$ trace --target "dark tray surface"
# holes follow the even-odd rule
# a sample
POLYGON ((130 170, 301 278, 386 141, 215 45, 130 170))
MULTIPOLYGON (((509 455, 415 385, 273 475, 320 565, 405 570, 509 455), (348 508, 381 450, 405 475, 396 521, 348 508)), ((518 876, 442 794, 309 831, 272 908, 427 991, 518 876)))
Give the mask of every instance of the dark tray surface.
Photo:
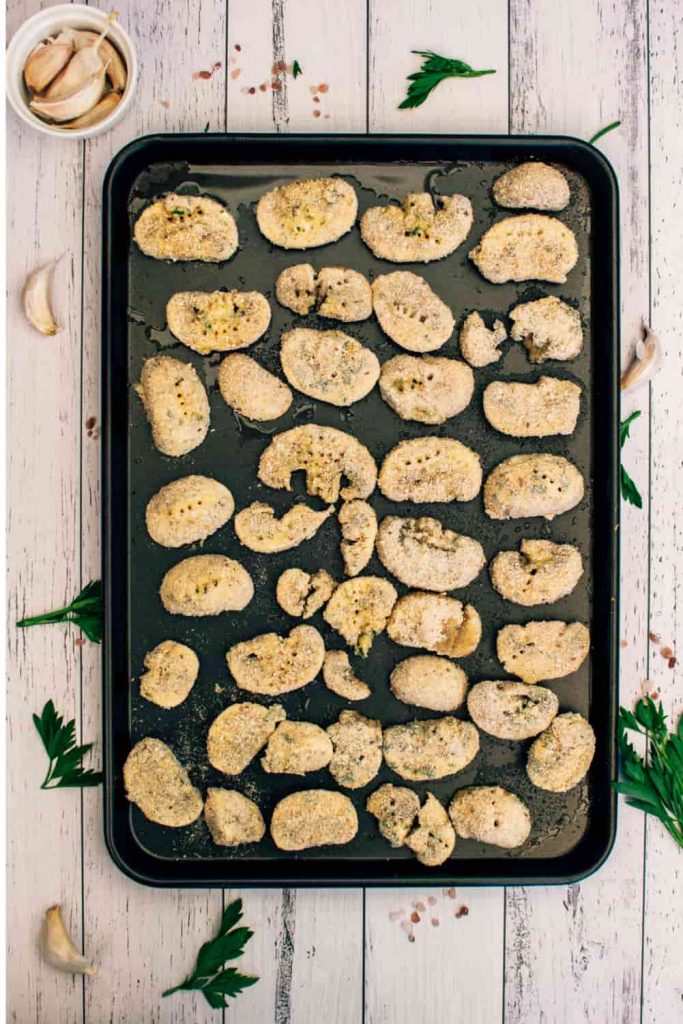
MULTIPOLYGON (((396 141, 372 140, 385 156, 365 152, 370 140, 357 139, 333 149, 356 162, 334 163, 327 138, 318 154, 314 140, 275 140, 288 159, 266 164, 255 139, 240 143, 202 136, 142 140, 110 169, 105 204, 105 274, 112 274, 105 309, 105 357, 109 357, 107 436, 108 525, 104 550, 117 536, 119 556, 105 567, 112 615, 106 637, 108 838, 124 868, 157 885, 286 882, 368 882, 538 880, 584 873, 606 854, 614 828, 614 804, 609 784, 613 769, 615 504, 613 451, 616 434, 613 309, 615 252, 612 182, 591 150, 571 143, 528 140, 414 140, 415 158, 395 165, 396 141), (143 524, 146 503, 161 485, 188 473, 210 474, 230 486, 238 509, 259 499, 283 511, 306 491, 296 477, 294 494, 266 489, 256 479, 257 460, 273 434, 305 422, 327 423, 356 435, 378 461, 401 439, 434 434, 456 437, 480 453, 485 476, 499 461, 515 453, 545 451, 565 455, 579 466, 588 485, 581 505, 549 523, 541 519, 495 523, 484 514, 481 496, 468 503, 420 505, 390 503, 376 490, 369 500, 379 514, 432 515, 449 527, 480 539, 489 560, 499 549, 517 547, 522 536, 576 543, 584 556, 585 574, 573 594, 549 607, 525 609, 504 602, 491 586, 487 571, 453 596, 472 602, 482 617, 485 633, 477 652, 461 662, 471 681, 506 676, 495 655, 495 633, 502 624, 542 618, 577 619, 592 625, 592 654, 576 674, 547 684, 559 695, 562 709, 582 712, 595 726, 599 745, 590 778, 567 795, 546 794, 530 785, 524 769, 528 743, 510 743, 482 734, 478 758, 457 776, 412 787, 423 795, 429 789, 446 802, 462 785, 501 783, 529 803, 535 824, 529 842, 518 851, 506 852, 459 839, 453 858, 435 874, 418 864, 409 851, 390 848, 363 807, 368 795, 383 781, 402 782, 385 766, 368 787, 348 793, 359 811, 360 833, 351 844, 284 855, 267 836, 261 844, 226 851, 214 846, 202 819, 185 829, 166 829, 150 823, 122 797, 121 765, 131 744, 148 734, 168 741, 199 787, 228 784, 256 798, 266 818, 282 795, 304 788, 337 786, 326 770, 300 778, 264 774, 256 758, 240 778, 228 781, 206 761, 205 738, 210 723, 233 699, 246 699, 228 676, 224 651, 235 642, 267 631, 286 632, 297 624, 275 603, 274 586, 281 571, 292 564, 310 570, 323 565, 338 579, 343 579, 337 519, 332 516, 313 540, 280 555, 258 555, 241 547, 230 524, 199 546, 170 551, 153 544, 143 524), (300 318, 275 302, 274 280, 282 268, 303 261, 350 266, 372 277, 400 268, 421 273, 454 310, 457 326, 470 309, 503 316, 518 302, 554 293, 580 309, 585 327, 585 351, 572 363, 529 364, 521 344, 505 343, 503 360, 475 373, 475 397, 464 413, 437 428, 401 421, 380 398, 378 390, 348 409, 336 409, 297 393, 290 411, 274 424, 250 425, 231 412, 214 387, 220 354, 202 358, 176 341, 165 328, 165 302, 175 290, 233 287, 255 289, 268 295, 273 313, 271 328, 248 352, 279 375, 279 336, 290 325, 333 327, 337 323, 314 316, 300 318), (331 172, 345 175, 357 188, 360 210, 431 183, 443 193, 462 192, 472 199, 476 220, 467 241, 446 260, 426 265, 396 265, 374 258, 355 230, 335 244, 301 254, 273 249, 257 230, 252 203, 271 186, 291 178, 331 172), (487 283, 466 256, 491 221, 505 215, 490 200, 491 182, 505 169, 532 152, 563 166, 572 188, 572 203, 560 216, 577 234, 581 256, 566 285, 487 283), (238 219, 240 250, 227 264, 169 264, 148 259, 129 243, 129 228, 148 199, 169 190, 205 192, 225 201, 238 219), (195 365, 210 390, 211 430, 204 444, 180 460, 162 457, 152 445, 142 406, 130 390, 144 360, 162 350, 195 365), (497 435, 482 416, 481 393, 491 379, 534 381, 545 372, 583 384, 582 415, 572 438, 518 439, 497 435), (156 591, 169 566, 197 552, 223 552, 245 564, 254 579, 257 594, 242 615, 193 620, 164 613, 156 591), (200 676, 187 702, 166 712, 140 698, 136 683, 146 651, 168 637, 188 643, 200 655, 200 676), (458 161, 437 159, 455 150, 458 161)), ((352 658, 359 675, 373 686, 372 698, 353 707, 388 724, 435 715, 397 702, 387 687, 392 666, 418 651, 397 647, 384 634, 376 639, 367 662, 352 658)), ((318 682, 280 699, 290 718, 330 724, 346 704, 318 682)), ((399 351, 372 320, 340 327, 372 348, 383 362, 399 351)), ((311 620, 332 648, 345 645, 318 614, 311 620)), ((458 356, 457 332, 438 354, 458 356)), ((375 556, 364 572, 388 575, 375 556)), ((400 594, 408 589, 391 578, 400 594)))

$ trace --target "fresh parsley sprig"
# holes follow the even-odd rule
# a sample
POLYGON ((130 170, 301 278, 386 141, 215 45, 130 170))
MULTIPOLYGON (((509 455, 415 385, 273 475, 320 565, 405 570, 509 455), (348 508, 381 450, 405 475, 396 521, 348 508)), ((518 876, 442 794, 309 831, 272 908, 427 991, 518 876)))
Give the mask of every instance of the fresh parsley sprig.
POLYGON ((194 971, 182 983, 163 992, 164 997, 179 991, 201 991, 212 1008, 222 1009, 228 1006, 226 997, 235 997, 258 981, 258 977, 241 974, 235 967, 225 968, 224 964, 241 956, 247 943, 254 933, 247 927, 235 927, 242 918, 242 899, 237 899, 228 905, 223 914, 219 930, 216 937, 203 944, 199 951, 194 971))
MULTIPOLYGON (((626 470, 622 462, 620 470, 621 492, 623 499, 638 508, 642 509, 642 498, 636 485, 626 470)), ((634 420, 641 416, 641 410, 636 410, 624 421, 620 424, 620 445, 622 449, 625 443, 630 434, 630 427, 634 420)))
POLYGON ((101 580, 89 582, 73 601, 65 608, 20 620, 16 625, 23 628, 40 624, 63 622, 71 622, 78 626, 93 643, 101 643, 102 637, 102 597, 101 580))
POLYGON ((661 701, 658 705, 647 695, 638 702, 633 713, 624 707, 620 707, 618 741, 625 781, 614 782, 615 789, 626 796, 629 804, 659 819, 677 843, 683 848, 683 714, 679 719, 677 729, 669 733, 661 701), (645 759, 638 755, 626 736, 629 730, 646 737, 647 747, 645 759))
POLYGON ((42 741, 49 758, 49 767, 40 789, 71 788, 78 788, 96 786, 102 782, 103 776, 101 772, 82 768, 82 759, 92 749, 93 743, 77 746, 75 742, 75 719, 64 724, 63 717, 57 714, 53 701, 49 700, 45 705, 40 716, 33 714, 33 721, 42 741))
POLYGON ((589 144, 593 145, 606 134, 619 127, 621 124, 621 120, 617 120, 605 126, 599 130, 588 140, 589 144))
POLYGON ((294 79, 295 79, 302 74, 302 69, 300 63, 295 59, 292 64, 292 75, 294 79))
POLYGON ((458 59, 448 58, 439 55, 431 51, 410 51, 424 59, 420 70, 407 76, 410 83, 406 97, 399 105, 399 109, 415 108, 422 104, 437 85, 444 80, 451 77, 472 78, 496 73, 495 69, 475 70, 467 63, 458 59))

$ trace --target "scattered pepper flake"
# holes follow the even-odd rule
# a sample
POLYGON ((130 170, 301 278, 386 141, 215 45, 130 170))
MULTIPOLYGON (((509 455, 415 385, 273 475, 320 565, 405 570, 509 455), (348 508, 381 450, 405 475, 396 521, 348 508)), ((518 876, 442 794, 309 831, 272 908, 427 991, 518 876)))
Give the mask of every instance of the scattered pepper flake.
POLYGON ((677 660, 675 656, 673 656, 669 658, 668 663, 668 667, 671 669, 675 668, 676 664, 677 664, 677 660))
POLYGON ((430 895, 427 901, 430 906, 434 906, 437 901, 435 896, 430 895))
POLYGON ((424 902, 420 901, 416 901, 413 905, 416 910, 422 912, 424 912, 426 909, 424 902))
POLYGON ((269 84, 264 82, 259 85, 259 90, 262 92, 266 92, 269 84))
POLYGON ((624 638, 622 638, 620 644, 621 648, 624 649, 628 647, 628 642, 629 641, 624 638))
POLYGON ((657 644, 661 642, 661 636, 658 634, 654 632, 650 632, 649 635, 651 642, 657 644))
POLYGON ((237 43, 234 45, 234 49, 238 52, 241 52, 242 47, 241 46, 241 45, 237 43))
POLYGON ((320 103, 320 99, 317 95, 313 97, 313 102, 316 103, 320 103))
POLYGON ((431 921, 432 926, 437 927, 440 925, 440 921, 437 917, 433 917, 432 916, 431 921))
POLYGON ((660 653, 663 658, 668 659, 673 656, 673 650, 668 646, 664 646, 660 649, 660 653))
POLYGON ((659 698, 659 693, 657 690, 653 690, 650 694, 651 699, 656 700, 659 698))
POLYGON ((444 891, 448 898, 453 899, 457 898, 456 897, 456 889, 452 887, 444 891))
POLYGON ((469 912, 469 908, 465 905, 462 905, 455 911, 454 916, 458 919, 462 917, 468 916, 469 912))
POLYGON ((279 92, 283 89, 281 83, 274 79, 274 80, 271 81, 271 87, 273 91, 279 92))
POLYGON ((248 93, 251 95, 255 94, 256 90, 253 86, 248 89, 248 93))
POLYGON ((169 109, 171 105, 169 100, 160 100, 160 105, 166 109, 169 109))
POLYGON ((283 60, 281 60, 276 62, 272 65, 271 74, 275 75, 283 72, 287 71, 287 63, 283 60))
POLYGON ((91 430, 95 427, 96 423, 96 417, 92 416, 86 420, 85 426, 87 430, 91 430))
POLYGON ((415 924, 420 922, 421 918, 417 911, 413 911, 410 916, 410 921, 415 924))
POLYGON ((314 108, 313 113, 314 118, 318 118, 322 115, 321 114, 320 110, 314 108))
POLYGON ((310 85, 309 90, 312 95, 316 95, 318 92, 318 86, 311 86, 310 85))
POLYGON ((241 70, 238 66, 231 71, 231 80, 235 80, 239 77, 241 73, 241 70))
POLYGON ((327 93, 329 90, 329 85, 325 83, 323 83, 318 86, 319 93, 327 93))
POLYGON ((86 641, 81 637, 82 638, 76 638, 74 641, 74 646, 79 647, 79 648, 84 646, 86 641))

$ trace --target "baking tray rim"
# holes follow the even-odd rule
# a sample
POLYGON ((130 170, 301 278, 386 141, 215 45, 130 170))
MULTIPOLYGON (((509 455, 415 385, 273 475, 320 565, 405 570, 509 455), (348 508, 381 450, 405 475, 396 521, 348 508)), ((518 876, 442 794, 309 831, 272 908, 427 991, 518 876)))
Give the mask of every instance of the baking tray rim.
MULTIPOLYGON (((132 880, 153 887, 204 888, 354 887, 447 885, 480 886, 573 884, 595 873, 608 859, 616 840, 617 802, 612 783, 616 776, 616 715, 619 668, 619 411, 619 186, 612 166, 602 152, 579 138, 561 135, 361 134, 227 133, 155 133, 132 140, 113 157, 103 179, 102 229, 102 375, 101 379, 102 465, 103 696, 104 842, 115 865, 132 880), (111 400, 115 281, 112 241, 116 234, 116 189, 129 188, 144 167, 157 162, 226 163, 226 155, 217 151, 226 144, 241 146, 238 163, 288 163, 439 162, 462 159, 465 151, 469 160, 499 159, 542 157, 579 169, 590 184, 606 192, 598 217, 611 249, 605 262, 608 285, 604 298, 607 308, 610 378, 606 420, 610 422, 609 471, 603 485, 607 492, 611 527, 608 539, 610 602, 606 631, 608 674, 606 757, 601 773, 606 815, 595 850, 586 849, 590 827, 575 848, 556 858, 520 859, 461 859, 450 862, 454 871, 434 873, 415 861, 294 858, 291 862, 273 859, 161 860, 147 853, 132 837, 126 820, 124 829, 115 805, 114 652, 121 634, 116 601, 125 571, 119 572, 124 561, 115 554, 121 530, 112 509, 117 467, 121 466, 120 433, 113 428, 111 400), (171 867, 174 872, 163 878, 158 871, 171 867)), ((592 260, 593 281, 599 266, 592 260)))

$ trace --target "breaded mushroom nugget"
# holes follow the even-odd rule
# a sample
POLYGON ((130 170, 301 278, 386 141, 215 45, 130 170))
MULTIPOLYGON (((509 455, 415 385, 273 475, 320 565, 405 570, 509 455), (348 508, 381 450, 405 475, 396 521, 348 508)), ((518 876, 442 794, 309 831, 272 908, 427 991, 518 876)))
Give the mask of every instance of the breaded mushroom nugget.
POLYGON ((355 191, 346 181, 336 177, 319 179, 297 180, 278 187, 264 194, 257 203, 256 218, 261 233, 274 244, 282 248, 301 250, 321 246, 337 240, 351 230, 356 219, 358 203, 355 191))
POLYGON ((462 412, 469 405, 474 389, 474 378, 471 370, 465 363, 444 357, 399 355, 383 363, 381 368, 379 384, 382 399, 403 419, 429 424, 440 424, 462 412))
POLYGON ((558 212, 569 204, 570 192, 567 180, 560 170, 541 161, 533 161, 520 164, 501 175, 493 185, 493 198, 499 206, 512 209, 531 209, 558 212))
POLYGON ((372 297, 370 285, 364 276, 357 271, 340 267, 325 267, 316 272, 310 264, 299 264, 282 270, 276 281, 276 297, 281 304, 295 312, 304 315, 314 311, 320 316, 335 319, 344 322, 356 322, 365 320, 372 315, 372 297))
POLYGON ((507 332, 503 323, 498 318, 494 321, 492 329, 487 328, 485 323, 479 312, 473 311, 467 315, 460 330, 459 339, 460 353, 470 366, 480 368, 496 362, 501 358, 502 353, 500 346, 507 337, 507 332))
POLYGON ((358 831, 358 817, 351 800, 344 794, 334 791, 318 789, 293 793, 279 801, 273 812, 270 827, 271 835, 276 846, 281 850, 296 851, 321 846, 346 844, 354 838, 358 831))
POLYGON ((563 284, 578 260, 578 246, 573 231, 556 218, 538 214, 526 214, 518 216, 509 217, 495 223, 486 231, 478 245, 468 255, 486 279, 497 284, 514 281, 539 280, 563 284))
POLYGON ((145 655, 144 666, 147 671, 140 677, 140 693, 143 698, 163 708, 173 708, 184 702, 196 681, 199 669, 199 660, 196 654, 190 647, 172 640, 164 640, 145 655))
POLYGON ((441 259, 454 251, 467 237, 473 222, 472 204, 469 199, 461 195, 443 196, 436 207, 431 193, 408 193, 402 200, 400 206, 394 204, 369 208, 361 217, 360 228, 363 240, 376 257, 397 263, 414 262, 428 262, 441 259))
POLYGON ((337 515, 342 534, 340 548, 346 574, 350 576, 356 576, 364 569, 372 557, 377 533, 377 518, 373 508, 366 502, 359 498, 343 503, 337 515))
POLYGON ((134 387, 141 400, 151 427, 153 443, 162 454, 175 457, 187 454, 203 442, 208 432, 210 420, 210 410, 206 390, 193 366, 168 356, 155 356, 145 361, 140 376, 140 382, 134 387))
POLYGON ((412 781, 424 781, 442 778, 459 772, 473 760, 479 751, 479 735, 474 725, 449 716, 441 718, 415 721, 385 728, 383 738, 383 753, 386 764, 402 778, 412 781))
POLYGON ((228 667, 238 687, 253 693, 276 696, 301 688, 314 680, 322 666, 325 652, 323 638, 313 626, 301 625, 292 629, 288 636, 282 637, 275 633, 263 634, 235 645, 229 649, 226 656, 228 667))
POLYGON ((227 775, 239 775, 266 744, 280 722, 285 721, 286 713, 281 705, 275 704, 268 707, 250 702, 236 702, 225 709, 212 723, 209 729, 207 740, 208 760, 213 767, 227 775))
POLYGON ((527 683, 535 683, 545 680, 560 678, 572 674, 581 666, 589 652, 590 636, 588 628, 580 622, 532 621, 523 626, 509 625, 502 628, 497 635, 497 655, 508 673, 517 676, 527 683))
POLYGON ((146 508, 146 524, 149 535, 157 543, 170 549, 204 540, 227 523, 234 512, 234 500, 228 488, 213 478, 197 475, 191 475, 176 480, 162 487, 149 501, 146 508))
POLYGON ((531 817, 528 809, 520 798, 500 787, 494 786, 476 786, 464 788, 456 792, 449 807, 449 814, 459 838, 469 839, 509 849, 521 846, 528 838, 531 828, 531 817))
POLYGON ((594 756, 596 743, 595 734, 591 726, 581 715, 574 713, 565 713, 556 717, 545 731, 534 741, 529 750, 527 766, 527 774, 533 785, 541 789, 553 792, 566 792, 578 784, 588 772, 594 756))
POLYGON ((339 496, 346 500, 368 497, 374 489, 377 478, 377 467, 368 450, 353 436, 331 427, 310 424, 292 429, 275 436, 260 458, 258 476, 261 482, 273 488, 291 490, 291 478, 294 471, 305 470, 307 492, 327 502, 336 502, 339 496), (349 483, 341 488, 342 475, 349 483))
POLYGON ((332 743, 334 752, 328 767, 331 775, 340 786, 351 789, 361 788, 373 779, 379 771, 382 761, 382 729, 379 721, 367 718, 354 711, 345 710, 340 713, 338 721, 327 727, 327 733, 332 743))
POLYGON ((410 351, 424 353, 441 348, 453 333, 454 319, 450 309, 434 292, 425 279, 408 271, 396 271, 389 274, 377 277, 372 285, 373 308, 382 329, 395 343, 410 351))
POLYGON ((337 587, 335 580, 323 569, 311 574, 295 567, 283 571, 278 580, 276 586, 276 599, 281 608, 288 614, 298 618, 308 619, 325 605, 337 587))
POLYGON ((170 827, 181 827, 192 823, 201 815, 203 803, 200 791, 193 786, 186 770, 180 763, 171 749, 159 739, 147 737, 137 743, 130 752, 123 766, 123 777, 127 799, 136 805, 147 819, 158 824, 170 827))
POLYGON ((494 381, 485 388, 483 395, 483 409, 487 420, 498 432, 515 437, 544 437, 554 435, 571 435, 575 429, 580 409, 581 388, 571 381, 542 376, 533 384, 517 382, 494 381))
POLYGON ((392 501, 433 502, 470 501, 480 492, 482 477, 479 455, 455 439, 445 437, 421 437, 416 439, 399 442, 385 457, 379 475, 379 487, 385 497, 392 501))
POLYGON ((491 580, 495 589, 507 600, 527 607, 552 603, 572 593, 583 573, 583 565, 580 551, 572 545, 537 539, 525 538, 520 542, 520 551, 500 551, 490 563, 491 580))
POLYGON ((137 219, 134 229, 134 238, 141 251, 155 259, 177 261, 196 260, 206 262, 221 262, 229 259, 237 249, 238 233, 234 218, 226 208, 216 201, 205 196, 179 195, 172 192, 145 208, 137 219))
POLYGON ((373 792, 367 799, 366 808, 377 820, 380 833, 396 848, 403 846, 417 816, 420 809, 420 799, 415 792, 406 787, 399 787, 386 783, 373 792))
POLYGON ((431 655, 423 655, 405 659, 397 664, 390 675, 390 687, 394 696, 402 702, 435 711, 448 712, 456 710, 463 704, 467 691, 467 676, 459 666, 442 657, 431 655))
POLYGON ((167 303, 166 314, 168 326, 172 334, 188 347, 203 355, 216 351, 232 351, 250 346, 264 334, 270 324, 271 312, 267 299, 260 292, 242 292, 234 290, 209 292, 191 291, 173 294, 167 303))
POLYGON ((501 739, 520 740, 531 738, 546 729, 559 710, 559 701, 553 691, 542 686, 511 681, 482 681, 471 688, 467 697, 467 705, 471 718, 480 729, 501 739))
POLYGON ((216 845, 231 847, 249 843, 259 842, 265 835, 265 822, 257 804, 237 791, 220 788, 209 788, 204 809, 204 817, 213 841, 216 845))
POLYGON ((388 516, 380 524, 377 540, 377 553, 382 564, 406 586, 417 589, 444 592, 465 586, 474 580, 484 566, 486 561, 483 549, 478 541, 444 528, 438 520, 429 517, 411 518, 388 516))
POLYGON ((554 296, 547 297, 518 305, 511 310, 509 315, 512 322, 511 335, 513 340, 522 341, 526 347, 529 360, 533 363, 541 363, 547 360, 569 361, 577 357, 581 352, 583 345, 583 333, 580 314, 576 309, 554 296))
POLYGON ((293 397, 290 388, 282 381, 249 356, 239 353, 224 357, 219 367, 217 380, 220 392, 226 403, 237 412, 249 419, 257 421, 271 421, 284 415, 290 407, 293 397))
POLYGON ((446 810, 433 794, 427 792, 425 802, 418 814, 418 825, 410 832, 405 841, 405 845, 415 854, 418 861, 427 867, 435 867, 444 863, 451 855, 455 847, 456 835, 446 810))
POLYGON ((253 551, 264 553, 276 553, 291 549, 312 538, 317 532, 325 521, 335 511, 333 506, 319 512, 302 503, 295 504, 278 519, 272 506, 259 502, 255 502, 235 515, 234 527, 241 544, 253 551))
POLYGON ((356 676, 350 664, 349 657, 347 651, 329 650, 325 653, 323 668, 323 678, 326 686, 330 691, 347 700, 356 701, 365 699, 371 695, 371 688, 356 676))
POLYGON ((301 775, 324 768, 329 764, 333 754, 332 742, 324 730, 316 724, 298 721, 286 721, 281 723, 268 740, 265 756, 261 760, 262 769, 267 773, 301 775))
POLYGON ((164 608, 172 614, 193 617, 215 615, 229 611, 242 611, 253 598, 254 588, 251 578, 245 568, 238 562, 222 555, 198 555, 183 560, 169 569, 162 581, 159 593, 164 608))
POLYGON ((397 598, 397 591, 387 580, 374 576, 360 576, 340 583, 326 606, 323 615, 325 621, 343 637, 349 645, 354 647, 356 653, 366 656, 370 649, 374 637, 384 630, 397 598))
POLYGON ((493 519, 523 518, 540 516, 549 520, 575 507, 584 497, 584 483, 582 475, 574 465, 562 456, 543 454, 514 456, 497 465, 489 475, 484 486, 484 504, 487 515, 493 519))
POLYGON ((283 371, 290 384, 305 395, 336 406, 348 406, 366 397, 374 387, 379 378, 380 364, 374 353, 355 339, 338 330, 319 331, 305 328, 297 328, 282 334, 280 358, 283 371))
POLYGON ((482 629, 480 617, 472 605, 464 605, 456 599, 440 594, 415 591, 400 598, 396 603, 387 625, 387 633, 394 642, 403 646, 424 649, 453 658, 465 657, 474 652, 480 642, 482 629))

